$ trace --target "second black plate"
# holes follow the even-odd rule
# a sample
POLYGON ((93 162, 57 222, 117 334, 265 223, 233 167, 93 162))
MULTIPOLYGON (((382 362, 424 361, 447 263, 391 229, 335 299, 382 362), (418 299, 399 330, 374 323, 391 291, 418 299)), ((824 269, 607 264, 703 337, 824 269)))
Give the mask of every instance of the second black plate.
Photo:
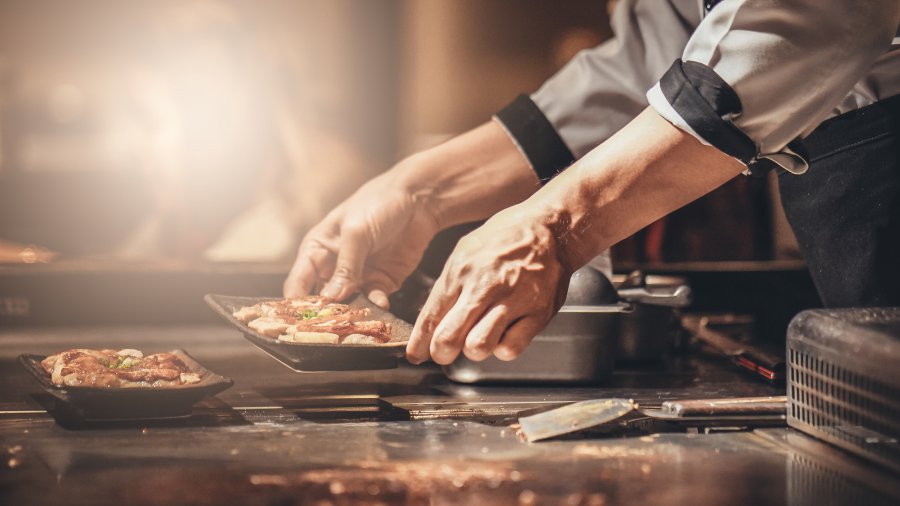
POLYGON ((49 376, 40 364, 44 356, 25 354, 19 355, 19 361, 26 369, 38 381, 45 391, 67 406, 67 411, 86 421, 157 420, 190 417, 192 412, 193 405, 204 398, 215 395, 234 385, 232 380, 209 371, 182 350, 174 350, 170 352, 178 355, 191 370, 200 374, 202 380, 195 384, 173 387, 145 387, 123 388, 81 387, 58 386, 52 383, 49 376))

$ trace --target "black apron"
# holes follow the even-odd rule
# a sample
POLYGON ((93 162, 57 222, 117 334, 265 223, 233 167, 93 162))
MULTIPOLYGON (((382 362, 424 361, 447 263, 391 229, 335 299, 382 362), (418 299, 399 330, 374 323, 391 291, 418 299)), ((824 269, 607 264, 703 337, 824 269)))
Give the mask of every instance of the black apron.
POLYGON ((799 145, 809 159, 809 170, 803 176, 780 171, 778 180, 783 205, 824 306, 830 307, 900 306, 900 96, 896 96, 825 121, 799 145))

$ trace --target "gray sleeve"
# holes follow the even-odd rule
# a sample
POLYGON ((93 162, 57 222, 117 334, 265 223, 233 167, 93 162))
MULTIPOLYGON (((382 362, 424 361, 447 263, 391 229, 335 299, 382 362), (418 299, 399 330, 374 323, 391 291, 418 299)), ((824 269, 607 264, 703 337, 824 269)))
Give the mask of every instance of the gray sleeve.
POLYGON ((530 97, 557 131, 577 159, 608 138, 640 113, 648 105, 645 93, 682 53, 690 35, 700 21, 700 8, 696 0, 667 1, 655 0, 621 0, 612 17, 614 38, 597 47, 582 51, 530 97))
POLYGON ((845 1, 796 0, 722 0, 704 19, 688 42, 682 56, 647 94, 651 107, 675 125, 750 166, 761 158, 768 158, 791 172, 805 172, 808 163, 788 145, 811 132, 865 75, 876 59, 890 48, 900 17, 900 3, 896 0, 845 1))
POLYGON ((542 181, 546 181, 608 138, 640 113, 648 104, 645 94, 675 59, 680 57, 692 31, 700 21, 702 9, 697 0, 620 0, 612 19, 614 38, 597 47, 582 51, 534 94, 520 97, 496 114, 495 118, 506 130, 542 181))

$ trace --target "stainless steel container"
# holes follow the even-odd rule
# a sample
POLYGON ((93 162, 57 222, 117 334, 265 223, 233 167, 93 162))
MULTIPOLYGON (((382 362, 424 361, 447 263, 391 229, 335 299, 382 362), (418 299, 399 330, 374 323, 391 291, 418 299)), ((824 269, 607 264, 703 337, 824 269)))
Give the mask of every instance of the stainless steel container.
POLYGON ((599 383, 609 379, 618 353, 625 353, 625 360, 645 360, 660 357, 670 349, 674 341, 670 325, 676 321, 677 308, 690 302, 690 290, 676 278, 657 279, 644 277, 624 290, 617 291, 605 276, 589 268, 582 268, 572 276, 565 304, 544 330, 540 332, 522 354, 513 361, 505 362, 492 357, 480 362, 475 362, 463 356, 442 369, 449 379, 463 383, 563 383, 578 384, 599 383), (622 293, 635 301, 623 300, 622 293))
POLYGON ((452 380, 464 383, 489 382, 538 382, 589 383, 603 381, 611 374, 615 350, 615 341, 621 314, 632 309, 629 305, 617 303, 618 296, 610 280, 600 272, 590 267, 584 267, 571 275, 565 304, 544 330, 537 335, 523 353, 513 361, 505 362, 492 357, 478 363, 461 356, 453 363, 444 367, 445 374, 452 380))
POLYGON ((536 336, 526 350, 514 361, 505 362, 492 357, 478 363, 462 356, 443 369, 448 378, 461 383, 502 382, 525 383, 529 382, 592 383, 607 380, 612 371, 615 358, 615 341, 621 315, 631 307, 622 303, 598 306, 564 306, 543 331, 536 336))

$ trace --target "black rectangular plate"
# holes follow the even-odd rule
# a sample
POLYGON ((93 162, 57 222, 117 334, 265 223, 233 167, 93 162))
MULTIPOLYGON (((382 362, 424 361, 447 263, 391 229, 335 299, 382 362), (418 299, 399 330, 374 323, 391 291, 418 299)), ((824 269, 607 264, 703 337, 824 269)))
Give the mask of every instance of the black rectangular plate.
POLYGON ((211 308, 224 319, 241 331, 246 339, 287 367, 298 372, 310 372, 391 369, 397 367, 401 358, 405 355, 406 342, 412 330, 412 325, 383 310, 361 295, 347 303, 354 308, 368 308, 374 318, 390 323, 396 336, 400 336, 401 341, 375 345, 312 343, 294 343, 281 341, 256 332, 234 317, 233 313, 242 307, 251 306, 264 300, 278 300, 280 297, 246 297, 209 294, 203 298, 211 308))
POLYGON ((19 355, 19 361, 38 382, 44 390, 64 404, 68 412, 86 421, 109 421, 160 420, 190 417, 192 412, 193 405, 203 399, 220 393, 233 385, 233 381, 210 371, 198 363, 183 350, 172 350, 171 353, 178 355, 191 370, 200 374, 201 381, 194 384, 172 387, 147 387, 119 388, 58 386, 52 383, 50 377, 40 365, 45 356, 26 354, 19 355))

